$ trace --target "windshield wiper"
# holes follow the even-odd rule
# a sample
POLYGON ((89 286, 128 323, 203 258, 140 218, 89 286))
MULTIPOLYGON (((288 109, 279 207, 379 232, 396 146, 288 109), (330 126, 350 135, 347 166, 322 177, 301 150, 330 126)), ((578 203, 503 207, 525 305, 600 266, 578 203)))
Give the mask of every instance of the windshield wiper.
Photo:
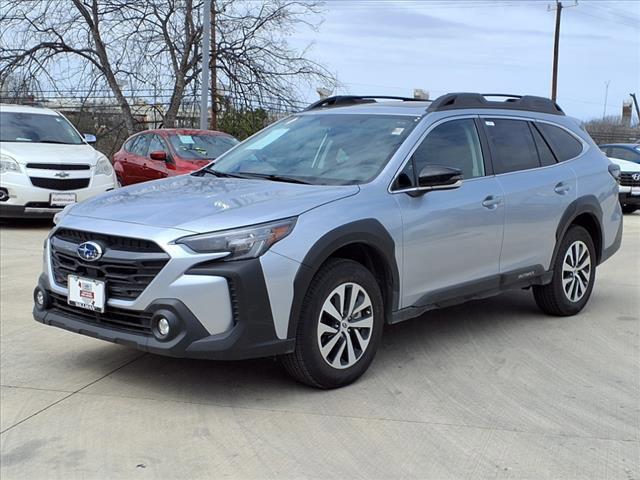
POLYGON ((41 140, 36 143, 56 144, 75 144, 75 143, 59 141, 55 140, 41 140))
POLYGON ((218 177, 235 178, 239 178, 246 179, 250 177, 240 174, 222 172, 215 170, 211 168, 205 168, 195 172, 191 175, 199 176, 203 176, 205 174, 210 174, 218 177))
POLYGON ((294 177, 282 175, 274 174, 263 174, 259 173, 243 172, 244 178, 259 178, 274 181, 302 184, 311 184, 310 182, 294 177))

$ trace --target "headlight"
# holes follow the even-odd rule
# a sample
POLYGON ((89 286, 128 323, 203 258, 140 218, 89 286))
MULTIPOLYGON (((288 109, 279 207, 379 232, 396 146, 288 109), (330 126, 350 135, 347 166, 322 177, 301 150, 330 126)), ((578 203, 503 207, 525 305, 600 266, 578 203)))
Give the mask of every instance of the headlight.
POLYGON ((94 173, 96 175, 111 175, 112 173, 112 167, 109 161, 105 158, 100 158, 102 159, 99 159, 96 165, 94 173))
POLYGON ((53 220, 54 225, 58 225, 61 220, 68 214, 72 206, 73 208, 73 204, 65 206, 65 207, 59 212, 54 215, 53 220))
POLYGON ((0 173, 4 173, 11 172, 20 173, 21 171, 20 167, 16 160, 9 156, 4 154, 0 154, 0 173))
POLYGON ((293 229, 296 222, 296 217, 283 220, 231 230, 202 234, 180 238, 176 243, 185 245, 196 253, 228 253, 229 255, 223 259, 226 261, 256 258, 262 255, 274 244, 287 236, 293 229))

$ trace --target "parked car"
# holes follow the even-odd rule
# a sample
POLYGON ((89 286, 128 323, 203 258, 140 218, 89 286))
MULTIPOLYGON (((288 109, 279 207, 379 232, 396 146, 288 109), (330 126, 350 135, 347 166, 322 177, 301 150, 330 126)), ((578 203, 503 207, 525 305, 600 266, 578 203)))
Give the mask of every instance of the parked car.
POLYGON ((611 157, 635 163, 640 164, 640 144, 622 143, 618 144, 603 144, 598 147, 604 152, 607 157, 611 157))
POLYGON ((0 105, 0 218, 27 217, 51 217, 65 206, 91 197, 115 188, 116 178, 109 160, 89 144, 95 142, 95 135, 81 135, 63 115, 53 110, 34 106, 0 105))
POLYGON ((220 157, 214 164, 193 173, 111 192, 63 211, 45 243, 45 269, 34 292, 36 321, 154 353, 180 357, 227 359, 278 356, 292 377, 317 388, 343 387, 363 374, 374 358, 385 325, 420 316, 428 310, 493 295, 509 289, 531 288, 536 304, 548 315, 567 316, 579 313, 590 298, 598 266, 619 250, 622 234, 622 214, 618 200, 617 170, 583 129, 551 100, 527 96, 492 102, 479 94, 447 94, 431 103, 409 99, 389 101, 368 97, 331 97, 274 124, 220 157))
POLYGON ((207 165, 239 142, 233 136, 217 131, 186 129, 157 129, 142 132, 131 136, 113 158, 113 164, 116 171, 118 180, 122 186, 189 173, 207 165))
POLYGON ((629 214, 634 212, 640 208, 640 164, 616 158, 610 157, 608 159, 620 168, 619 191, 619 199, 623 213, 629 214))

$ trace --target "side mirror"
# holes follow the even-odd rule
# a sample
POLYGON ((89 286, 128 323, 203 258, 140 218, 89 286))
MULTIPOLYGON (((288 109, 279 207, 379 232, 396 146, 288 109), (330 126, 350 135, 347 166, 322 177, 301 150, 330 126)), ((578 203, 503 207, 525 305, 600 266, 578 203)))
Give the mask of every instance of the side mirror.
POLYGON ((97 139, 95 135, 86 133, 83 134, 84 141, 90 144, 96 143, 97 139))
POLYGON ((462 185, 463 175, 461 170, 454 168, 436 165, 428 165, 420 171, 418 178, 418 187, 412 192, 418 195, 433 190, 445 190, 456 189, 462 185))
POLYGON ((152 160, 165 161, 167 161, 167 157, 166 152, 162 151, 151 151, 149 155, 152 160))

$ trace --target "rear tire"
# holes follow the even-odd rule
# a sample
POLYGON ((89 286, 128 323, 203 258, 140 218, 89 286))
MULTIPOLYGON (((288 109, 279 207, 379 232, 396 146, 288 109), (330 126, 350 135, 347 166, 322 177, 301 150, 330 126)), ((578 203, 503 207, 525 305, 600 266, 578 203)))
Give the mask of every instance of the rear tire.
POLYGON ((569 316, 574 315, 581 311, 589 300, 595 282, 596 264, 596 256, 593 241, 587 230, 582 227, 575 225, 569 228, 561 242, 553 267, 553 274, 552 281, 546 285, 538 285, 533 287, 534 298, 539 308, 544 312, 550 315, 561 316, 569 316))
POLYGON ((625 214, 630 214, 638 210, 638 207, 631 205, 622 205, 622 212, 625 214))
POLYGON ((384 311, 382 294, 376 280, 370 271, 355 261, 344 259, 330 259, 319 271, 313 279, 303 301, 296 336, 296 347, 294 352, 281 358, 281 362, 288 373, 299 382, 318 388, 327 389, 345 386, 359 378, 367 369, 373 360, 380 341, 384 322, 384 311))

